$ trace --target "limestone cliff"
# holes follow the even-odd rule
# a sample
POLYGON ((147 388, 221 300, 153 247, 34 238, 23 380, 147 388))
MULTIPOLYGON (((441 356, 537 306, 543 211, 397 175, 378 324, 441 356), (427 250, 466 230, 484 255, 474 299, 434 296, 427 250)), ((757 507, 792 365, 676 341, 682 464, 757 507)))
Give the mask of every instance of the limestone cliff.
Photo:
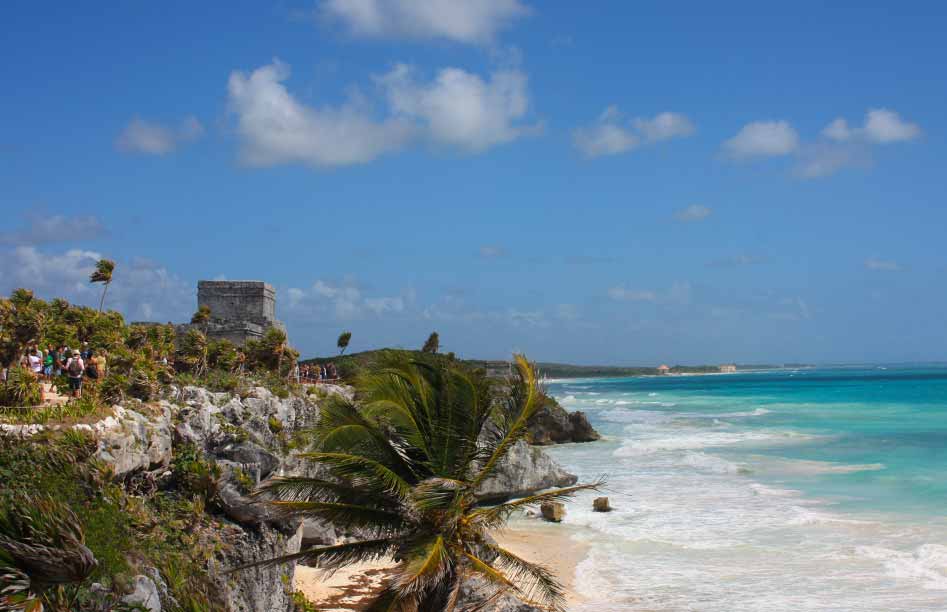
POLYGON ((543 396, 543 404, 530 421, 528 429, 530 443, 538 445, 546 445, 573 442, 588 442, 598 440, 601 436, 593 429, 584 412, 578 411, 569 413, 553 398, 549 396, 543 396))
MULTIPOLYGON (((273 475, 318 475, 320 467, 298 457, 303 448, 296 435, 317 422, 322 393, 352 395, 348 387, 322 386, 320 396, 280 398, 261 386, 241 393, 216 393, 195 386, 172 390, 170 397, 149 405, 132 400, 112 408, 112 415, 95 423, 72 426, 92 433, 96 443, 95 457, 108 466, 115 479, 145 490, 173 486, 173 466, 185 452, 204 457, 216 471, 215 492, 206 510, 221 518, 218 548, 208 563, 208 571, 227 610, 235 612, 287 612, 292 609, 293 564, 225 573, 235 567, 298 551, 303 543, 320 544, 334 543, 339 536, 329 524, 280 520, 248 495, 257 484, 273 475)), ((538 449, 521 442, 515 445, 496 473, 481 489, 484 500, 498 500, 524 495, 545 488, 572 484, 577 480, 538 449)), ((168 608, 166 589, 157 573, 148 571, 135 578, 136 601, 152 612, 168 608)), ((29 437, 45 428, 40 425, 4 426, 0 429, 29 437)))

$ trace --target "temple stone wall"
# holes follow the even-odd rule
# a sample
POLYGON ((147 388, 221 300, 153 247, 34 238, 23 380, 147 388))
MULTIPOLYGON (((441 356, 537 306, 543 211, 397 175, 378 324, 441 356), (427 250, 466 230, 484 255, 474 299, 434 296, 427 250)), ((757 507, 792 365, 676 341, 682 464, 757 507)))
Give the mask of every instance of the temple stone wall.
POLYGON ((276 319, 275 306, 275 291, 271 285, 261 281, 198 281, 198 306, 208 306, 211 312, 211 320, 207 327, 208 336, 215 339, 226 339, 239 345, 250 339, 260 338, 271 327, 284 328, 282 323, 276 319))

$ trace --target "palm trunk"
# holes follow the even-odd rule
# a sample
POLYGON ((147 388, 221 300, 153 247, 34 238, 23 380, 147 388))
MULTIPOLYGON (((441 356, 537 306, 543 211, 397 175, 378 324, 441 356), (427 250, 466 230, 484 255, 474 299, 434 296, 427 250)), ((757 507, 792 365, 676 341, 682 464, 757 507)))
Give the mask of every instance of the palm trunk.
POLYGON ((110 283, 108 282, 104 284, 103 291, 100 301, 99 313, 101 313, 103 309, 105 297, 110 283))

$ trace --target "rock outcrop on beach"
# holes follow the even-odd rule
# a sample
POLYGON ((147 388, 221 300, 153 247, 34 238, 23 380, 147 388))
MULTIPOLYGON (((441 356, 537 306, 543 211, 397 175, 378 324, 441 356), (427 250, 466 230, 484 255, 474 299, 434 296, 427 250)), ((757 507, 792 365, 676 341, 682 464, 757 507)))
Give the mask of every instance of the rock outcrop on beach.
POLYGON ((543 404, 530 421, 528 429, 530 443, 537 445, 545 445, 575 442, 587 442, 599 440, 601 437, 590 424, 585 413, 578 411, 570 413, 566 410, 553 398, 549 396, 544 396, 543 404))
MULTIPOLYGON (((225 573, 233 568, 298 551, 303 544, 333 544, 340 535, 330 525, 317 521, 284 520, 249 495, 255 486, 271 476, 318 476, 322 468, 300 457, 306 446, 296 440, 297 434, 317 423, 320 403, 325 394, 342 394, 352 398, 351 388, 324 385, 319 395, 280 398, 261 386, 240 393, 212 392, 200 387, 184 387, 173 391, 170 397, 146 405, 134 399, 113 407, 111 415, 95 423, 71 426, 94 435, 96 459, 108 466, 114 479, 154 489, 173 486, 173 472, 181 454, 200 457, 215 469, 215 491, 207 509, 220 519, 219 547, 208 562, 208 573, 226 610, 245 612, 287 612, 292 609, 294 563, 225 573)), ((575 484, 577 477, 566 472, 540 449, 519 441, 480 491, 484 501, 497 501, 525 495, 545 488, 575 484)), ((135 592, 128 597, 152 612, 161 610, 159 599, 168 607, 167 589, 157 571, 133 577, 135 592)), ((44 425, 4 426, 8 432, 29 437, 44 430, 44 425)), ((533 610, 528 607, 502 607, 501 610, 533 610)))
POLYGON ((483 502, 500 502, 512 498, 525 496, 547 488, 569 486, 577 483, 577 477, 566 471, 539 448, 531 447, 524 440, 514 444, 496 471, 483 484, 477 493, 483 502))

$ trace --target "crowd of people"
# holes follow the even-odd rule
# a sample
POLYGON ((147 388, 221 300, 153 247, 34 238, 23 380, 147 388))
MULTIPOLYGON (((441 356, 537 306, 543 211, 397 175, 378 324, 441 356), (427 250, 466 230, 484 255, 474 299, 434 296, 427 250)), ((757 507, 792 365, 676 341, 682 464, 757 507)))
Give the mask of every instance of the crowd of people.
POLYGON ((331 363, 324 364, 297 364, 293 374, 297 383, 314 384, 337 381, 339 378, 335 364, 331 363))
MULTIPOLYGON (((84 380, 95 381, 105 376, 107 365, 107 357, 104 351, 97 351, 91 348, 86 341, 80 348, 49 345, 45 349, 36 344, 29 347, 19 360, 19 365, 27 370, 41 381, 50 382, 63 375, 68 379, 71 395, 75 398, 80 398, 84 380)), ((3 376, 5 381, 8 373, 4 369, 3 376)))

